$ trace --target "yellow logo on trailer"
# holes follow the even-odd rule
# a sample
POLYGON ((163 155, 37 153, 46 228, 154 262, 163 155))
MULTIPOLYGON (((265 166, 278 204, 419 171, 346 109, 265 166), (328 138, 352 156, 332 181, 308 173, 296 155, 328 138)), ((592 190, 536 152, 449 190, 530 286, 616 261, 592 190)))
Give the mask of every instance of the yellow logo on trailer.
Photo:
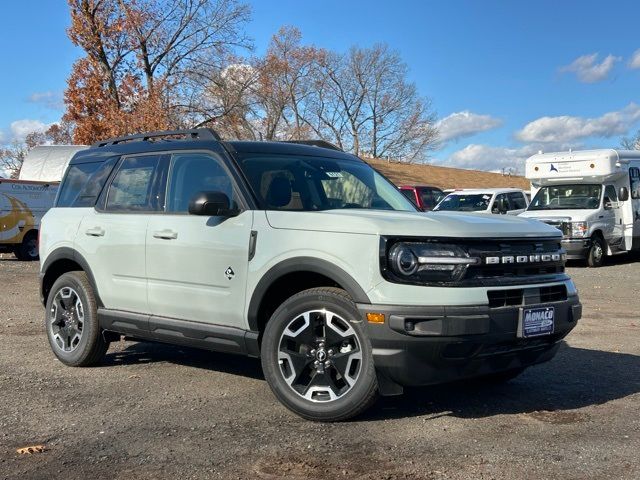
MULTIPOLYGON (((9 213, 0 217, 0 243, 20 243, 22 240, 22 236, 34 226, 34 216, 31 210, 27 207, 25 203, 11 196, 5 194, 1 194, 5 199, 9 201, 10 205, 9 213)), ((2 210, 2 205, 0 205, 0 210, 2 210)))

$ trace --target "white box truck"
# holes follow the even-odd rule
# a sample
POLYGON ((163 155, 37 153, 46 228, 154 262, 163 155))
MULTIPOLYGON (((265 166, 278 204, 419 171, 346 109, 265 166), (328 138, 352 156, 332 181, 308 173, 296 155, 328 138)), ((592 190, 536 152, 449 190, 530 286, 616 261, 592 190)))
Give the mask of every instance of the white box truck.
POLYGON ((640 248, 640 151, 627 151, 608 149, 577 151, 535 154, 526 161, 526 177, 531 181, 533 198, 529 206, 522 216, 538 219, 560 229, 564 233, 562 243, 569 259, 585 259, 589 266, 596 267, 601 265, 605 256, 619 254, 640 248))
POLYGON ((86 146, 64 145, 66 146, 41 146, 33 148, 24 160, 18 180, 0 178, 0 251, 13 252, 19 260, 38 260, 38 233, 41 219, 44 215, 53 205, 59 184, 70 160, 77 151, 87 148, 86 146))

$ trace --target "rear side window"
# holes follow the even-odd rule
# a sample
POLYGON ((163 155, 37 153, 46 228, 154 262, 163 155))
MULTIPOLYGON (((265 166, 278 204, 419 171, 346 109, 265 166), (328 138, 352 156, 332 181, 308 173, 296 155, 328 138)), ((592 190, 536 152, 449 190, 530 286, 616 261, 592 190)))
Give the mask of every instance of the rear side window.
POLYGON ((508 194, 509 200, 511 206, 511 210, 515 210, 526 209, 526 202, 525 198, 523 194, 519 192, 513 192, 508 194))
POLYGON ((88 180, 98 169, 102 164, 102 162, 94 162, 74 165, 70 165, 68 169, 61 187, 56 204, 57 207, 65 207, 76 206, 74 203, 82 189, 84 188, 88 180))
POLYGON ((411 189, 400 189, 400 190, 406 198, 410 200, 415 206, 416 203, 416 199, 414 191, 411 189))
POLYGON ((108 189, 105 211, 155 211, 161 209, 160 200, 156 192, 157 175, 160 169, 160 158, 156 155, 129 157, 124 158, 108 189))

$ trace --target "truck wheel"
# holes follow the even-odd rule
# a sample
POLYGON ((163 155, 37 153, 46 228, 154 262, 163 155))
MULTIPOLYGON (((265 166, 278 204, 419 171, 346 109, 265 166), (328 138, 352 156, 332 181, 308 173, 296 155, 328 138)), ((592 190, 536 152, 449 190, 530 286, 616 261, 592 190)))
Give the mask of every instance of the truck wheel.
POLYGON ((63 363, 70 366, 83 367, 95 365, 101 361, 107 350, 109 345, 103 336, 98 323, 96 301, 92 288, 84 272, 74 271, 61 275, 53 285, 47 300, 45 322, 48 339, 52 349, 57 358, 63 363))
POLYGON ((38 245, 37 238, 37 233, 33 231, 26 234, 23 239, 22 243, 15 248, 14 253, 18 260, 25 261, 35 261, 39 259, 38 245))
POLYGON ((591 246, 587 258, 587 265, 590 267, 599 267, 603 265, 605 254, 605 247, 604 242, 601 237, 597 236, 592 237, 591 246))
POLYGON ((377 382, 370 343, 359 320, 359 314, 352 300, 343 290, 336 288, 314 288, 299 293, 286 300, 275 312, 266 326, 261 349, 261 358, 264 375, 274 394, 287 408, 306 419, 325 422, 345 420, 361 413, 374 403, 378 395, 377 382))

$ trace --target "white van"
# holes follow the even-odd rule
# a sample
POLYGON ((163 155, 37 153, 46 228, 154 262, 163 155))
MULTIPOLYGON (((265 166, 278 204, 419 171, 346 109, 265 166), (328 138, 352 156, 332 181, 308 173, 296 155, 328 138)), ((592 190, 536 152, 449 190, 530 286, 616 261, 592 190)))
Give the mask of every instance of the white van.
POLYGON ((13 252, 19 260, 38 260, 38 233, 41 218, 53 205, 60 182, 69 162, 75 153, 86 148, 86 146, 66 145, 62 146, 39 146, 32 149, 24 160, 18 181, 0 178, 0 251, 13 252))
POLYGON ((621 151, 609 149, 538 154, 531 157, 526 161, 526 176, 531 182, 534 196, 527 210, 522 216, 539 219, 560 229, 564 236, 562 243, 569 259, 586 259, 589 266, 601 266, 605 255, 613 255, 640 248, 640 151, 621 151))
POLYGON ((487 188, 483 189, 467 189, 455 190, 450 193, 444 198, 440 202, 432 211, 456 211, 473 212, 495 214, 502 214, 517 215, 525 211, 528 205, 528 201, 524 191, 516 188, 487 188))

